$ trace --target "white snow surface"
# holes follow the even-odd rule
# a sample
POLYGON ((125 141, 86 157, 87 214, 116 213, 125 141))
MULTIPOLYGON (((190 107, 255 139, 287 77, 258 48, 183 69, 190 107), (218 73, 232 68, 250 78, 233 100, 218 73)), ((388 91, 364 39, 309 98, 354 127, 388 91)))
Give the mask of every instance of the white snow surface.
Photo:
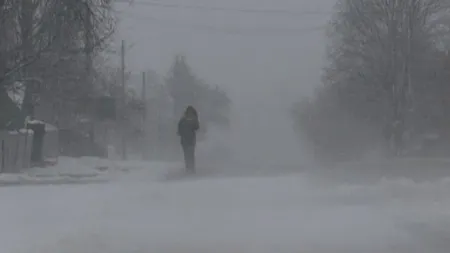
POLYGON ((124 174, 131 171, 136 172, 142 170, 150 169, 154 176, 158 176, 174 167, 179 169, 180 165, 177 163, 155 162, 150 163, 137 161, 129 161, 125 162, 103 159, 92 157, 75 158, 65 157, 59 157, 56 166, 41 168, 34 168, 28 169, 19 174, 0 174, 0 186, 5 185, 54 184, 78 183, 103 182, 119 178, 123 178, 124 174))
MULTIPOLYGON (((137 162, 116 162, 84 158, 79 160, 64 158, 63 163, 47 174, 62 176, 54 171, 72 172, 77 170, 79 174, 95 171, 92 167, 109 165, 112 169, 102 175, 108 174, 110 182, 99 184, 54 185, 30 185, 0 188, 0 197, 2 204, 0 210, 0 244, 2 253, 216 253, 379 253, 448 253, 450 248, 450 179, 443 178, 417 183, 408 179, 385 179, 372 183, 346 183, 338 181, 332 183, 307 173, 245 177, 189 177, 182 180, 163 180, 163 175, 178 167, 174 164, 137 162)), ((30 177, 34 177, 47 169, 36 169, 30 177)))

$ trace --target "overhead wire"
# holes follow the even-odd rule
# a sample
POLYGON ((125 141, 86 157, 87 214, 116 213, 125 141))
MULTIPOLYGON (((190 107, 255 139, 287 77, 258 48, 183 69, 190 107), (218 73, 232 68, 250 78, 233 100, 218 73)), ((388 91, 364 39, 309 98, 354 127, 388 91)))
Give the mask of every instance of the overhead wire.
POLYGON ((328 15, 333 12, 327 11, 297 11, 282 9, 263 9, 241 8, 231 8, 210 6, 202 5, 170 3, 158 1, 154 1, 148 0, 149 1, 139 0, 114 0, 115 2, 120 3, 128 3, 129 5, 133 5, 150 6, 166 8, 187 9, 203 11, 210 11, 233 12, 237 12, 259 14, 264 14, 290 16, 320 15, 328 15))
MULTIPOLYGON (((146 24, 164 26, 174 28, 195 30, 210 33, 216 33, 240 35, 251 36, 263 36, 267 35, 272 36, 296 36, 303 35, 308 32, 322 31, 326 29, 326 25, 321 25, 309 27, 297 28, 269 28, 265 27, 261 28, 252 28, 224 27, 220 27, 208 25, 189 24, 185 23, 173 22, 173 20, 164 20, 148 16, 143 16, 135 13, 130 14, 125 11, 117 11, 123 19, 124 18, 145 21, 149 22, 146 24)), ((238 9, 218 7, 214 7, 202 5, 184 5, 150 0, 146 1, 142 0, 113 0, 116 2, 123 3, 127 3, 129 7, 135 5, 141 5, 171 8, 192 9, 206 11, 219 11, 264 14, 273 14, 289 16, 301 16, 315 14, 328 14, 328 12, 295 11, 267 9, 238 9)))
POLYGON ((173 22, 172 20, 164 20, 147 16, 141 16, 131 15, 129 16, 122 16, 130 19, 147 21, 149 22, 145 24, 153 25, 157 25, 169 27, 173 28, 186 29, 201 31, 209 33, 217 33, 230 34, 252 36, 265 36, 263 35, 272 36, 296 36, 303 35, 307 32, 325 31, 327 25, 320 25, 308 27, 296 28, 270 28, 266 27, 258 28, 249 28, 227 27, 220 27, 209 25, 190 24, 177 22, 173 22))

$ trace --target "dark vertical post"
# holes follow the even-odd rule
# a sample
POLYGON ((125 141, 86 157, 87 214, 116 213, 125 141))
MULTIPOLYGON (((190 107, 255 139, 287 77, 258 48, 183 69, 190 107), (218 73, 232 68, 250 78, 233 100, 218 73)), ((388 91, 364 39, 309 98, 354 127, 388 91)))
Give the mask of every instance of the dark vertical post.
POLYGON ((126 88, 126 76, 125 70, 126 72, 125 59, 125 42, 126 41, 122 40, 121 47, 121 70, 122 92, 121 96, 122 102, 121 122, 122 126, 122 148, 122 159, 125 160, 127 159, 127 149, 126 132, 126 128, 127 124, 126 119, 126 88))
POLYGON ((5 166, 5 142, 3 139, 1 142, 1 158, 2 158, 1 162, 2 160, 1 164, 0 173, 4 172, 5 166))
POLYGON ((145 159, 147 154, 146 150, 147 138, 146 124, 147 118, 147 96, 146 91, 147 93, 146 86, 147 86, 146 81, 146 71, 142 72, 142 103, 143 108, 142 115, 142 148, 141 146, 142 152, 142 159, 145 159))

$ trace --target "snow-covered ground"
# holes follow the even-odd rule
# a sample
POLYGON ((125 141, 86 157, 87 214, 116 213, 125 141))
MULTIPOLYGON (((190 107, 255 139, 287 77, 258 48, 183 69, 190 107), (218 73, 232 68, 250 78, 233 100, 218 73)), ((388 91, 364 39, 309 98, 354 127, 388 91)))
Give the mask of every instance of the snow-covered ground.
MULTIPOLYGON (((346 183, 339 181, 324 180, 308 173, 245 177, 226 177, 216 176, 192 177, 181 180, 165 180, 161 176, 177 167, 173 164, 134 162, 123 163, 111 162, 113 178, 109 183, 66 185, 35 185, 0 188, 0 244, 2 253, 225 253, 329 253, 448 253, 450 249, 450 178, 436 178, 431 181, 417 183, 408 179, 384 179, 369 183, 346 183)), ((94 171, 92 164, 102 167, 107 161, 82 160, 74 161, 74 169, 66 168, 67 172, 79 167, 94 171)))
POLYGON ((163 174, 172 169, 177 169, 181 166, 177 163, 153 162, 150 165, 148 162, 132 161, 125 162, 89 157, 77 158, 59 157, 57 166, 41 168, 33 168, 26 170, 22 173, 18 174, 0 174, 0 186, 21 185, 52 184, 71 184, 107 182, 112 180, 121 179, 130 172, 150 169, 153 176, 158 176, 163 174))

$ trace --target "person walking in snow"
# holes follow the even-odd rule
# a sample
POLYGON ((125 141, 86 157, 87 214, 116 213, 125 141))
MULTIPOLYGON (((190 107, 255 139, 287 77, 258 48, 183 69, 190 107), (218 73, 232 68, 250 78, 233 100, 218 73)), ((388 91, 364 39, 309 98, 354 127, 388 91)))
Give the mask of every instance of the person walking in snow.
POLYGON ((195 155, 196 137, 196 133, 199 129, 199 123, 198 114, 196 110, 193 106, 188 106, 185 111, 178 123, 177 133, 180 137, 181 147, 182 145, 184 156, 185 166, 188 171, 193 172, 195 169, 195 155))

